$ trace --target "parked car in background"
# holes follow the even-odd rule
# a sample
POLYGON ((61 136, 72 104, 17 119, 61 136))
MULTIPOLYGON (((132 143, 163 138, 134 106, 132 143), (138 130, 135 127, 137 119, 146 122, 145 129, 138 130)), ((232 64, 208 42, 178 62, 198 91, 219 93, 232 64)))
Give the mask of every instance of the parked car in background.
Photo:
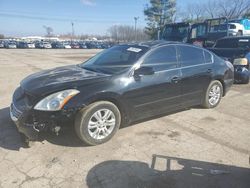
POLYGON ((80 48, 83 49, 87 49, 88 48, 86 44, 84 42, 80 42, 79 45, 80 48))
POLYGON ((234 73, 235 83, 239 83, 248 84, 249 82, 249 74, 250 54, 250 36, 241 36, 237 37, 227 37, 217 40, 217 41, 213 48, 209 48, 209 50, 213 52, 219 56, 225 58, 233 64, 235 69, 234 73))
POLYGON ((0 48, 4 48, 4 41, 0 41, 0 48))
POLYGON ((69 43, 65 42, 64 41, 63 45, 65 49, 71 49, 71 47, 69 43))
POLYGON ((43 43, 39 41, 38 40, 35 44, 35 47, 38 48, 42 49, 43 47, 43 43))
POLYGON ((16 42, 12 41, 7 42, 5 44, 5 48, 12 49, 16 49, 17 47, 17 46, 16 42))
POLYGON ((104 143, 111 139, 117 131, 122 123, 130 123, 192 106, 201 105, 206 108, 213 108, 217 106, 233 84, 233 68, 232 64, 222 59, 205 49, 186 44, 171 42, 156 41, 147 43, 118 45, 103 51, 92 58, 81 64, 62 67, 33 74, 24 79, 14 93, 10 110, 11 118, 16 124, 19 131, 24 134, 30 139, 34 139, 36 135, 44 131, 52 131, 58 134, 64 121, 74 122, 76 132, 79 138, 84 142, 90 145, 95 145, 104 143))
POLYGON ((79 49, 80 47, 79 43, 75 42, 72 42, 74 43, 70 43, 72 44, 70 45, 72 49, 79 49))
POLYGON ((230 20, 229 23, 229 35, 236 36, 249 35, 250 37, 250 20, 248 19, 236 19, 234 20, 230 20))
POLYGON ((35 45, 36 48, 45 49, 51 49, 52 48, 51 43, 47 42, 42 42, 44 41, 40 42, 37 42, 35 45))
POLYGON ((86 45, 88 49, 96 49, 96 47, 94 43, 95 42, 86 42, 86 45))
POLYGON ((54 42, 50 45, 52 45, 52 48, 57 49, 64 49, 64 45, 60 42, 54 42))
POLYGON ((35 44, 31 42, 18 42, 17 47, 20 48, 27 48, 34 49, 35 48, 35 44))
POLYGON ((34 49, 35 48, 35 44, 31 42, 28 42, 27 44, 26 42, 27 48, 34 49))
POLYGON ((45 49, 51 49, 52 48, 51 43, 47 42, 44 42, 43 45, 45 49))

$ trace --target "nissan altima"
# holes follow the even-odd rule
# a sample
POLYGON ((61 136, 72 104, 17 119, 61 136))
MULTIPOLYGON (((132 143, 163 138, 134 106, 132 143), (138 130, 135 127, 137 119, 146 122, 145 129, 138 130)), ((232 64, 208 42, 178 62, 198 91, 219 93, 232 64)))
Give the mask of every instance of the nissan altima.
POLYGON ((14 93, 12 103, 10 109, 10 114, 18 129, 24 135, 30 140, 34 140, 41 132, 48 131, 59 133, 63 126, 73 125, 77 134, 82 141, 90 145, 97 145, 108 141, 113 137, 121 125, 158 116, 170 112, 185 108, 199 105, 205 108, 213 108, 217 106, 233 84, 234 78, 234 70, 232 64, 220 58, 211 52, 199 47, 181 43, 173 42, 156 41, 144 43, 118 45, 103 51, 81 64, 56 68, 36 73, 29 76, 22 81, 14 93), (73 122, 65 125, 65 122, 73 122))

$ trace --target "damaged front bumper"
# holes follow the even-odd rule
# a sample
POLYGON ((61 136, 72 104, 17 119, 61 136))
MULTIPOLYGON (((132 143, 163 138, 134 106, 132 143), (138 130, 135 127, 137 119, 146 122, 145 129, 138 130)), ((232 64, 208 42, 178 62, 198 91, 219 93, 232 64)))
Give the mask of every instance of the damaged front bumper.
POLYGON ((65 122, 72 122, 74 118, 76 111, 70 110, 72 111, 58 112, 43 112, 35 111, 32 109, 26 111, 22 111, 16 107, 14 103, 12 103, 10 107, 10 116, 12 120, 15 124, 19 132, 23 135, 30 141, 35 141, 39 140, 39 133, 44 132, 54 132, 57 136, 63 125, 64 126, 65 126, 65 122))
POLYGON ((10 116, 12 120, 15 124, 19 132, 27 137, 29 140, 34 141, 38 139, 38 131, 34 129, 34 125, 26 124, 24 124, 24 117, 23 115, 24 113, 16 108, 14 104, 12 103, 10 107, 10 116))

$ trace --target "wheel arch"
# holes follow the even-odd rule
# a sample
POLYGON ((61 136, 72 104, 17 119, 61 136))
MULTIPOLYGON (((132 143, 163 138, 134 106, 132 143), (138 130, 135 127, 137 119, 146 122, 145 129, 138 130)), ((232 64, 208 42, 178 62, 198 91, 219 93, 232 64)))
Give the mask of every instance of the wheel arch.
POLYGON ((220 82, 222 84, 223 88, 223 96, 222 94, 223 98, 225 96, 225 92, 226 88, 224 80, 221 78, 216 78, 218 79, 214 79, 220 82))
POLYGON ((129 118, 129 114, 127 109, 124 104, 121 100, 121 96, 118 94, 110 92, 106 93, 101 93, 97 94, 94 96, 88 99, 85 104, 87 106, 93 103, 100 101, 105 101, 110 102, 117 106, 121 114, 122 121, 122 125, 123 123, 127 123, 129 118))

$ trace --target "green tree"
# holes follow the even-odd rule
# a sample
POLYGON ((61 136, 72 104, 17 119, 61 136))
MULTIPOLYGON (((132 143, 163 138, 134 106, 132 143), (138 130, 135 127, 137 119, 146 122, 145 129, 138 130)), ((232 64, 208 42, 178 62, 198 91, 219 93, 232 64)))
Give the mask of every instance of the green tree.
POLYGON ((157 34, 159 30, 162 30, 165 24, 174 22, 175 21, 176 9, 176 0, 150 0, 150 4, 147 4, 144 11, 144 15, 146 16, 147 24, 146 28, 146 32, 152 39, 157 38, 157 34))
POLYGON ((250 10, 244 14, 243 18, 247 18, 250 19, 250 10))
POLYGON ((0 34, 0 39, 4 39, 5 38, 3 34, 0 34))

